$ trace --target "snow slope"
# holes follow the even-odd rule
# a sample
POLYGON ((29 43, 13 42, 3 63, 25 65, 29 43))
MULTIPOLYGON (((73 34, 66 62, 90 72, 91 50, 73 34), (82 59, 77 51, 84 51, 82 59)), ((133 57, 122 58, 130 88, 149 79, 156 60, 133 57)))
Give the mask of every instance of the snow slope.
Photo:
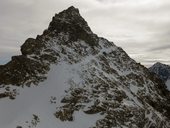
POLYGON ((73 74, 76 67, 72 67, 68 64, 62 63, 57 65, 52 65, 51 68, 50 72, 48 74, 48 79, 44 82, 40 83, 40 85, 36 87, 37 86, 31 86, 33 87, 29 88, 20 89, 20 95, 17 96, 15 100, 12 101, 7 98, 5 99, 0 100, 0 126, 4 128, 13 128, 17 126, 23 126, 23 128, 29 128, 29 126, 33 127, 34 128, 31 123, 33 113, 39 117, 40 121, 37 125, 36 127, 43 128, 55 128, 53 127, 60 128, 86 128, 91 126, 95 124, 95 121, 101 117, 100 115, 86 115, 82 112, 78 113, 75 113, 75 117, 76 117, 74 122, 69 122, 63 123, 53 115, 56 110, 56 104, 61 105, 60 101, 63 98, 64 92, 70 86, 67 84, 67 80, 76 76, 73 74), (50 97, 56 97, 55 102, 56 103, 51 103, 52 98, 50 97))
MULTIPOLYGON (((94 126, 95 122, 100 119, 103 117, 99 114, 93 115, 87 115, 83 113, 85 112, 76 112, 75 114, 75 118, 74 122, 67 122, 69 121, 64 122, 64 123, 55 117, 54 114, 56 110, 56 106, 60 106, 62 105, 60 101, 61 101, 65 94, 65 91, 69 89, 70 88, 70 84, 69 83, 71 80, 77 83, 81 83, 82 81, 79 75, 80 71, 81 73, 81 68, 88 63, 93 59, 95 59, 95 56, 90 55, 84 58, 83 59, 80 63, 72 64, 72 65, 64 61, 65 56, 63 54, 63 59, 62 57, 60 61, 56 66, 55 64, 51 65, 50 70, 47 75, 48 76, 46 81, 42 82, 37 86, 35 85, 31 85, 31 87, 27 87, 21 88, 17 87, 13 87, 13 89, 17 89, 17 92, 19 92, 15 100, 11 100, 7 98, 0 100, 0 116, 0 126, 4 128, 11 128, 19 126, 21 126, 24 128, 30 128, 28 127, 35 128, 33 127, 48 128, 46 127, 53 128, 55 127, 60 128, 86 128, 94 126), (33 115, 37 115, 39 118, 40 122, 37 123, 37 125, 32 124, 33 116, 33 115)), ((114 49, 103 49, 97 54, 101 54, 104 51, 109 51, 114 49)), ((85 46, 87 46, 88 45, 83 42, 76 42, 77 44, 81 44, 85 46)), ((52 47, 56 50, 58 50, 58 47, 52 47)), ((71 49, 68 48, 69 52, 71 49)))

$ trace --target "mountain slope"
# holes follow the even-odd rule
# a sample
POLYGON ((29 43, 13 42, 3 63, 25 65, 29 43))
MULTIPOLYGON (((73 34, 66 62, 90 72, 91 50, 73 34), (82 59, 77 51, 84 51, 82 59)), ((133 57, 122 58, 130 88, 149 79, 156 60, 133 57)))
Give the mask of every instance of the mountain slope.
POLYGON ((166 128, 170 127, 169 120, 169 92, 164 84, 156 75, 152 75, 145 67, 137 63, 133 60, 124 52, 122 48, 118 47, 111 42, 94 34, 88 26, 87 22, 80 16, 78 9, 71 7, 54 16, 47 30, 44 31, 43 34, 34 39, 30 38, 21 46, 22 55, 14 57, 12 59, 9 63, 3 66, 0 66, 0 82, 1 86, 0 91, 0 95, 3 99, 0 99, 0 126, 4 128, 48 128, 55 128, 53 127, 62 128, 120 128, 124 127, 133 128, 166 128))

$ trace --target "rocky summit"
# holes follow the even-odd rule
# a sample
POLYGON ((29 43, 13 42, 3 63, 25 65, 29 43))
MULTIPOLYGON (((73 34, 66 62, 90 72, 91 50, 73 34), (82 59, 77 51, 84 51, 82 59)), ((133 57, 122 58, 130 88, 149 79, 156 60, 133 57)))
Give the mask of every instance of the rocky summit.
POLYGON ((129 57, 123 49, 117 46, 112 42, 100 37, 93 33, 87 23, 80 14, 78 9, 72 6, 54 16, 48 28, 44 31, 42 35, 38 35, 35 39, 31 38, 27 39, 21 47, 22 55, 12 57, 11 61, 5 65, 0 66, 0 127, 5 128, 89 128, 170 128, 170 94, 162 80, 158 78, 156 74, 152 74, 149 70, 129 57))

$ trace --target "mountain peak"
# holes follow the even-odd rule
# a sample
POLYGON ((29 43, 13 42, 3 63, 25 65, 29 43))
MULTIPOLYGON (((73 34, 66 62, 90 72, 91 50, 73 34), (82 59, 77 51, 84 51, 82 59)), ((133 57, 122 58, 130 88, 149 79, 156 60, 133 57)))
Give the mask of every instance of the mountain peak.
POLYGON ((169 65, 164 64, 160 62, 157 62, 153 64, 154 65, 150 67, 158 67, 156 68, 165 67, 169 67, 169 65))
POLYGON ((159 62, 156 63, 148 69, 150 70, 150 71, 156 74, 165 82, 169 79, 170 75, 170 66, 159 62))
POLYGON ((153 65, 165 65, 160 62, 157 62, 153 65))
POLYGON ((62 20, 75 20, 75 18, 82 19, 83 19, 80 14, 78 8, 76 8, 73 6, 70 7, 63 11, 55 15, 54 18, 58 19, 59 18, 62 20))
POLYGON ((51 22, 47 30, 45 30, 44 34, 55 33, 55 35, 61 33, 69 34, 72 41, 83 40, 87 43, 90 42, 90 45, 94 46, 94 44, 95 46, 97 41, 98 43, 97 37, 91 30, 87 23, 84 19, 80 14, 78 9, 72 6, 67 9, 57 14, 53 17, 51 22))
POLYGON ((123 127, 132 128, 170 128, 170 111, 169 91, 165 89, 165 84, 155 75, 151 73, 147 69, 130 58, 122 48, 118 47, 111 42, 94 34, 91 30, 87 23, 79 13, 78 9, 71 7, 55 15, 47 30, 35 39, 31 38, 27 39, 21 47, 22 55, 12 57, 12 60, 4 66, 0 66, 0 97, 5 99, 0 100, 0 126, 3 128, 37 128, 56 127, 63 128, 67 127, 72 128, 109 128, 114 127, 118 128, 123 127), (8 96, 12 101, 6 99, 8 96), (29 87, 31 88, 25 88, 25 86, 29 87), (32 87, 36 85, 37 87, 32 87))
POLYGON ((69 7, 65 10, 62 12, 72 12, 72 15, 74 13, 78 13, 79 15, 79 9, 74 7, 75 6, 71 6, 69 7))
POLYGON ((163 64, 161 62, 157 62, 154 64, 163 64))

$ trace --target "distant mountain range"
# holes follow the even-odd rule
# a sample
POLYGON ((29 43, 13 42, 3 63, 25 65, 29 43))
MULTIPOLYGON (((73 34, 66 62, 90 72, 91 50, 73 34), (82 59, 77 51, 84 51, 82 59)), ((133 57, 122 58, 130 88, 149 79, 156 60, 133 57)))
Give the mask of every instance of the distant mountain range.
MULTIPOLYGON (((48 28, 44 31, 42 35, 38 35, 35 39, 31 38, 27 39, 21 47, 21 51, 22 55, 12 57, 12 60, 5 65, 0 65, 0 128, 170 128, 170 94, 164 83, 156 74, 152 73, 145 67, 130 58, 124 50, 113 43, 104 38, 100 37, 93 33, 87 23, 80 14, 78 9, 72 6, 67 9, 55 15, 50 23, 48 28)), ((168 78, 162 77, 164 79, 168 78)))

